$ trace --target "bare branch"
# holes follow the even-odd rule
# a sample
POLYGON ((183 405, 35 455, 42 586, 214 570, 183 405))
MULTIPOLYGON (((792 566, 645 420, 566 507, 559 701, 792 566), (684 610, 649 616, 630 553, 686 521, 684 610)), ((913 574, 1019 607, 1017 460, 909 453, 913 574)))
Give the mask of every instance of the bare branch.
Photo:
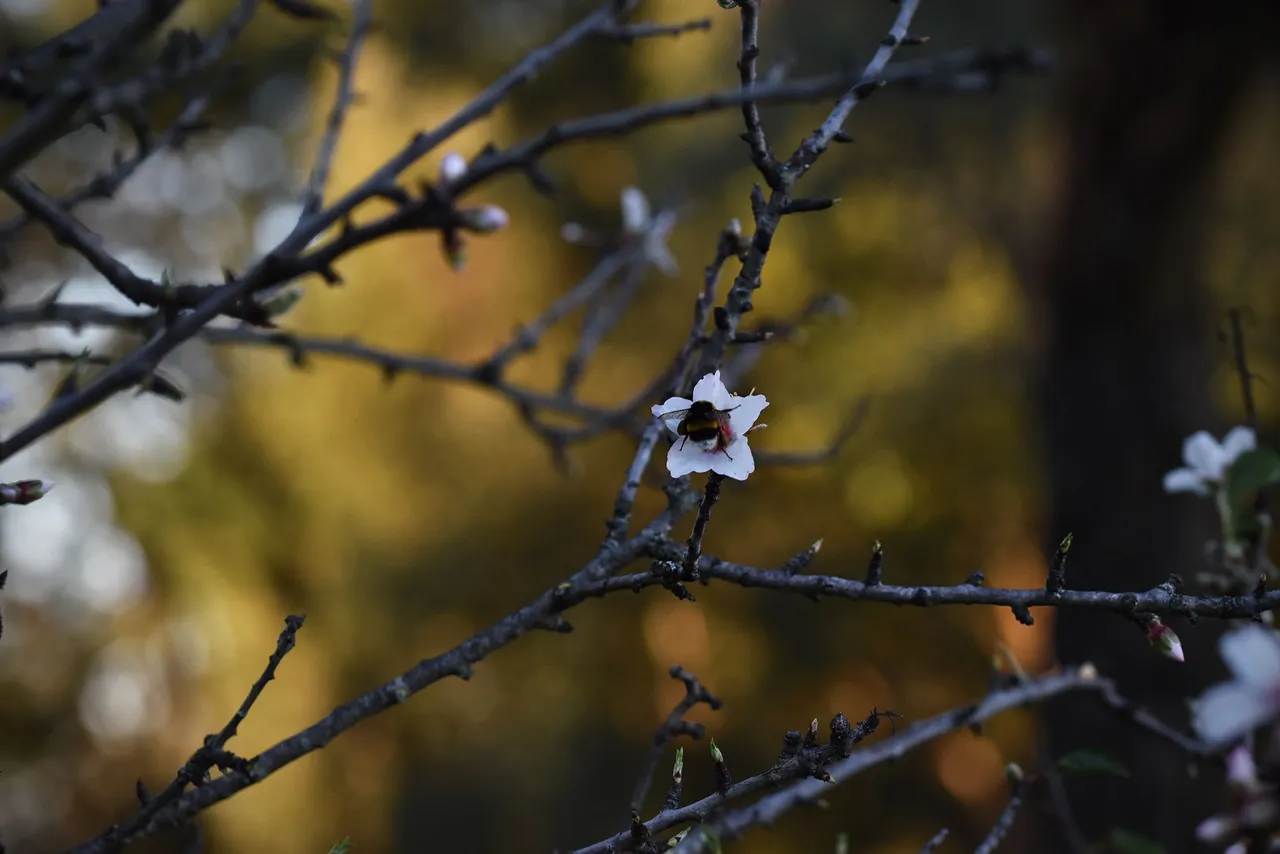
POLYGON ((704 18, 673 25, 665 25, 654 23, 645 23, 626 25, 617 25, 600 30, 600 35, 619 40, 625 44, 629 44, 640 38, 645 38, 671 36, 679 36, 689 32, 706 31, 711 28, 711 19, 704 18))
MULTIPOLYGON (((979 702, 948 711, 903 730, 896 735, 832 761, 820 775, 802 774, 796 759, 781 761, 768 771, 734 784, 726 794, 716 793, 681 808, 661 813, 643 824, 652 835, 686 824, 699 824, 672 850, 681 854, 694 854, 709 850, 711 835, 721 838, 737 838, 752 826, 772 824, 787 811, 823 796, 834 783, 841 783, 879 764, 901 757, 911 750, 961 728, 981 723, 1005 711, 1074 691, 1099 691, 1107 682, 1094 675, 1085 675, 1072 671, 991 692, 979 702), (803 777, 746 807, 707 821, 726 804, 757 792, 776 788, 781 781, 803 777)), ((622 833, 578 850, 573 854, 600 854, 627 850, 628 833, 622 833)))
POLYGON ((361 48, 372 25, 372 0, 357 0, 353 5, 353 19, 347 45, 338 57, 339 73, 337 92, 327 118, 324 134, 309 179, 301 219, 308 219, 322 207, 325 186, 344 122, 355 97, 353 86, 354 73, 361 48))
POLYGON ((1019 767, 1012 764, 1007 767, 1006 773, 1009 778, 1011 790, 1008 803, 987 835, 975 851, 975 854, 993 854, 1011 830, 1025 799, 1027 784, 1019 767))
POLYGON ((679 701, 653 735, 649 760, 637 783, 630 806, 633 813, 641 810, 662 757, 665 746, 673 738, 679 735, 686 735, 696 740, 701 739, 705 733, 705 727, 701 724, 686 722, 683 717, 699 703, 705 703, 714 711, 722 707, 722 701, 709 692, 695 676, 679 665, 673 665, 668 672, 670 676, 683 682, 686 690, 685 696, 679 701))
MULTIPOLYGON (((199 118, 210 102, 209 96, 197 96, 185 106, 178 118, 153 142, 139 142, 138 150, 131 156, 121 160, 108 171, 95 177, 56 201, 57 206, 66 211, 73 209, 86 201, 111 198, 148 158, 158 151, 181 145, 188 135, 199 126, 199 118)), ((34 218, 24 213, 6 223, 0 224, 0 250, 21 231, 34 222, 34 218)))
POLYGON ((68 38, 92 41, 95 46, 80 59, 72 63, 52 92, 40 98, 24 117, 0 136, 0 181, 6 180, 44 148, 70 130, 70 121, 75 112, 88 98, 97 79, 127 51, 143 41, 177 9, 183 0, 123 0, 103 8, 72 32, 56 38, 47 46, 56 55, 68 38))
POLYGON ((101 836, 101 851, 118 851, 159 813, 180 797, 187 786, 207 782, 211 768, 245 770, 249 764, 225 750, 226 743, 237 734, 238 728, 268 683, 274 679, 276 671, 283 659, 296 643, 296 635, 306 619, 304 615, 290 615, 264 670, 239 708, 219 733, 210 735, 160 794, 146 800, 140 812, 132 818, 114 826, 101 836))

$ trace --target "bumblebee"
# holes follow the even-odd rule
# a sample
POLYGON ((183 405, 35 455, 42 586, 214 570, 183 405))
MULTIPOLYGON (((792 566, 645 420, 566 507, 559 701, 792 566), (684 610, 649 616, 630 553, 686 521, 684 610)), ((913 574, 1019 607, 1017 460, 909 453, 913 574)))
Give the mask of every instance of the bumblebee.
POLYGON ((682 448, 685 441, 692 440, 703 450, 710 453, 725 452, 732 438, 729 415, 736 407, 726 410, 719 410, 709 401, 701 400, 693 402, 689 408, 660 413, 659 417, 665 420, 680 418, 676 433, 682 437, 682 448))

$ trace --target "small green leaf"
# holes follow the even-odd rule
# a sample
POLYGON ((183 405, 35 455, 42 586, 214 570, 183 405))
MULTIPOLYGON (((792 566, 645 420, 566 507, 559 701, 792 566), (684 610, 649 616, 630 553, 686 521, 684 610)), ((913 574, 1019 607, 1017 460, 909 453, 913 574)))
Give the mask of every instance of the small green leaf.
POLYGON ((1267 486, 1280 482, 1280 455, 1268 447, 1257 447, 1240 455, 1228 469, 1225 476, 1226 486, 1232 507, 1240 507, 1257 491, 1267 486))
POLYGON ((1082 749, 1067 754, 1059 758, 1057 765, 1059 770, 1068 775, 1088 775, 1105 774, 1125 778, 1130 776, 1128 769, 1117 759, 1107 752, 1096 749, 1082 749))
POLYGON ((708 842, 707 850, 712 854, 722 854, 722 848, 719 836, 712 830, 704 826, 699 826, 697 829, 708 842))
POLYGON ((1132 831, 1121 828, 1113 828, 1108 837, 1106 847, 1111 854, 1165 854, 1164 847, 1142 835, 1132 831))
POLYGON ((329 854, 349 854, 352 850, 353 847, 349 837, 345 837, 342 841, 334 845, 330 850, 329 854))

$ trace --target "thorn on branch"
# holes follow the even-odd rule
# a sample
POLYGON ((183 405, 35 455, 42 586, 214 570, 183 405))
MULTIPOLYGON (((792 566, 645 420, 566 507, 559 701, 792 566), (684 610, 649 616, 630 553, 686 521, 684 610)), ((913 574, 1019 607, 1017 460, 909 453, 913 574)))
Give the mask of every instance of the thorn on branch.
POLYGON ((771 340, 776 337, 776 333, 772 330, 764 329, 766 330, 740 331, 734 333, 727 343, 734 345, 741 345, 763 343, 771 340))
POLYGON ((812 719, 804 735, 803 745, 806 749, 816 746, 818 742, 819 723, 816 717, 812 719))
POLYGON ((650 832, 641 820, 637 811, 631 810, 630 834, 638 852, 652 852, 656 854, 657 848, 654 840, 650 832))
POLYGON ((824 541, 820 538, 807 548, 794 556, 781 568, 782 572, 788 575, 794 575, 804 571, 811 563, 821 549, 824 541))
POLYGON ((1057 598, 1065 588, 1065 576, 1067 556, 1073 541, 1073 534, 1068 533, 1058 547, 1050 562, 1045 589, 1047 593, 1057 598))
POLYGON ((842 200, 838 197, 831 198, 805 198, 793 199, 783 206, 781 213, 785 215, 826 210, 837 204, 842 200))
POLYGON ((874 543, 868 566, 865 582, 866 586, 875 586, 882 583, 883 548, 880 541, 876 540, 874 543))
POLYGON ((783 737, 783 745, 775 766, 779 765, 787 760, 792 758, 799 754, 804 736, 801 731, 795 730, 788 730, 783 737))
POLYGON ((1018 622, 1027 626, 1033 626, 1035 622, 1028 605, 1023 602, 1019 601, 1011 604, 1011 609, 1018 622))
POLYGON ((710 740, 710 749, 713 760, 717 786, 717 791, 722 795, 726 795, 731 787, 733 781, 722 752, 718 747, 713 739, 710 740))
POLYGON ((661 811, 673 810, 679 807, 682 799, 683 787, 683 769, 684 747, 677 748, 670 784, 661 806, 661 811))
POLYGON ((963 584, 969 586, 983 586, 985 579, 985 573, 979 570, 972 573, 964 580, 963 584))

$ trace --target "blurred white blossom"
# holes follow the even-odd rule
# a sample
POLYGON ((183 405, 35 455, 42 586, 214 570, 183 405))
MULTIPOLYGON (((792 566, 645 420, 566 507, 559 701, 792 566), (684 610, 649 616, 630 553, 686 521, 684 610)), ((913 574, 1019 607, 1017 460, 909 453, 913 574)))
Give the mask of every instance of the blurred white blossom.
POLYGON ((1199 431, 1184 440, 1183 455, 1186 466, 1168 472, 1164 479, 1165 492, 1191 492, 1201 495, 1208 495, 1212 486, 1220 484, 1227 469, 1242 454, 1256 447, 1255 431, 1247 427, 1239 426, 1232 429, 1219 444, 1208 431, 1199 431))
POLYGON ((648 198, 639 188, 632 186, 621 190, 620 204, 622 219, 622 229, 624 237, 641 243, 644 259, 668 276, 678 275, 678 264, 668 245, 669 238, 677 219, 673 211, 662 211, 653 216, 648 198))
POLYGON ((1225 747, 1245 736, 1257 727, 1280 717, 1280 634, 1255 623, 1224 634, 1219 643, 1220 653, 1233 677, 1231 681, 1212 686, 1193 705, 1194 725, 1201 738, 1214 747, 1225 747))

